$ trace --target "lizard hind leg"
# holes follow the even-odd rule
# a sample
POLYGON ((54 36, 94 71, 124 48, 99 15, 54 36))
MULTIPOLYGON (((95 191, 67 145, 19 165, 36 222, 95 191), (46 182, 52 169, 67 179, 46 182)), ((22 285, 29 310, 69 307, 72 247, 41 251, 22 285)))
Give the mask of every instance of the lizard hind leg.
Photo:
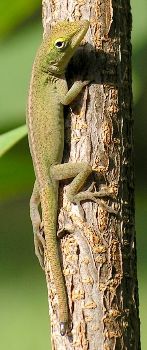
POLYGON ((93 192, 94 183, 92 183, 88 189, 84 191, 80 191, 86 180, 92 171, 92 167, 87 163, 83 162, 78 162, 76 163, 66 163, 52 166, 50 170, 51 172, 51 177, 52 175, 55 180, 62 180, 74 177, 74 178, 70 184, 66 188, 66 194, 69 201, 74 203, 78 205, 79 209, 81 215, 84 216, 83 210, 80 204, 80 202, 86 200, 90 200, 95 202, 99 204, 106 210, 111 213, 116 214, 116 211, 112 208, 107 205, 101 198, 103 197, 110 196, 108 197, 113 196, 112 189, 110 186, 106 186, 102 189, 99 191, 95 191, 93 192))
POLYGON ((32 223, 34 235, 34 239, 35 253, 37 257, 42 268, 43 270, 44 268, 44 251, 45 241, 41 233, 42 224, 41 223, 41 219, 39 211, 40 197, 37 182, 36 180, 34 186, 30 201, 30 215, 32 223))

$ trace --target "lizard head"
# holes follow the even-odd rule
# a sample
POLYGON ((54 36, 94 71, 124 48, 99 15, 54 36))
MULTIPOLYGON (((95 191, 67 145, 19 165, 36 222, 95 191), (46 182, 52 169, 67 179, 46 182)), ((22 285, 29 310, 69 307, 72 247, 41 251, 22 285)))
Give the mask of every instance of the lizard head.
POLYGON ((63 74, 67 65, 74 53, 77 47, 79 46, 87 31, 89 26, 89 20, 84 20, 82 21, 77 21, 73 22, 63 21, 59 22, 54 26, 49 35, 46 36, 43 42, 43 52, 44 50, 42 65, 42 70, 53 73, 59 75, 63 74))

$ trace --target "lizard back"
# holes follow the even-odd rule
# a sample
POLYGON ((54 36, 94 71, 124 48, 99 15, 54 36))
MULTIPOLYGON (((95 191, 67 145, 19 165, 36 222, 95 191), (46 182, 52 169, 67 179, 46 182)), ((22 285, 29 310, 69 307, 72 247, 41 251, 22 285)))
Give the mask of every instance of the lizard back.
POLYGON ((55 81, 51 81, 49 74, 42 72, 38 71, 37 67, 34 65, 30 87, 28 110, 28 116, 29 142, 31 153, 32 155, 35 172, 36 177, 41 187, 48 178, 49 174, 49 169, 51 165, 57 163, 61 163, 63 154, 64 142, 64 127, 63 108, 62 104, 58 100, 58 96, 56 92, 55 81))

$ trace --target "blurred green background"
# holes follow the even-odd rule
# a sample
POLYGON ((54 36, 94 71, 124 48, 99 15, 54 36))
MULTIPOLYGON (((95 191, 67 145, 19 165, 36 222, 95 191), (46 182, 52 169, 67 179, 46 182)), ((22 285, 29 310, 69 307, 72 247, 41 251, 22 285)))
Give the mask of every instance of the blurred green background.
MULTIPOLYGON (((0 160, 0 210, 1 216, 0 223, 0 277, 1 281, 0 296, 0 342, 2 350, 32 350, 49 349, 49 339, 48 334, 49 326, 48 315, 47 294, 45 282, 42 272, 34 255, 33 237, 29 214, 29 201, 34 180, 34 175, 28 145, 27 138, 24 138, 0 160)), ((39 0, 22 0, 8 1, 1 0, 0 5, 1 20, 0 25, 0 75, 1 79, 0 98, 0 128, 2 133, 21 125, 25 122, 25 112, 30 74, 35 52, 42 38, 41 9, 39 0)), ((133 46, 133 81, 135 124, 135 153, 136 175, 136 219, 139 285, 141 330, 142 350, 146 350, 147 344, 146 336, 147 322, 147 301, 146 292, 147 288, 146 257, 147 237, 146 230, 147 224, 146 189, 146 174, 147 166, 146 157, 147 120, 146 116, 147 112, 147 71, 146 67, 147 57, 147 31, 146 0, 137 1, 132 0, 133 26, 132 38, 133 46)))

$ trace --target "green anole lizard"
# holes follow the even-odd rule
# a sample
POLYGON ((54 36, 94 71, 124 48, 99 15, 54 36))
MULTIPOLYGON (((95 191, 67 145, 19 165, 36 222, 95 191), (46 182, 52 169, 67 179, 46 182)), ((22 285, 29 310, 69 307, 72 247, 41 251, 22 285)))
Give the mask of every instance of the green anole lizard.
POLYGON ((34 62, 32 73, 29 96, 27 120, 30 150, 32 156, 36 179, 30 202, 30 214, 33 226, 34 235, 35 251, 43 268, 43 244, 40 233, 41 220, 38 207, 41 202, 42 217, 47 255, 47 259, 49 259, 55 286, 58 298, 60 330, 61 335, 65 335, 68 325, 68 305, 66 292, 59 256, 56 237, 57 223, 58 195, 58 185, 60 180, 74 177, 73 181, 67 188, 67 198, 77 205, 82 200, 89 200, 97 201, 96 197, 109 195, 108 191, 92 192, 90 189, 84 192, 79 192, 92 170, 90 165, 82 162, 61 164, 62 160, 64 144, 64 121, 63 106, 71 103, 76 97, 88 82, 86 81, 76 81, 68 91, 68 89, 65 77, 65 70, 71 58, 88 30, 89 23, 86 19, 82 21, 72 22, 64 21, 57 23, 48 35, 46 35, 39 49, 34 62))

